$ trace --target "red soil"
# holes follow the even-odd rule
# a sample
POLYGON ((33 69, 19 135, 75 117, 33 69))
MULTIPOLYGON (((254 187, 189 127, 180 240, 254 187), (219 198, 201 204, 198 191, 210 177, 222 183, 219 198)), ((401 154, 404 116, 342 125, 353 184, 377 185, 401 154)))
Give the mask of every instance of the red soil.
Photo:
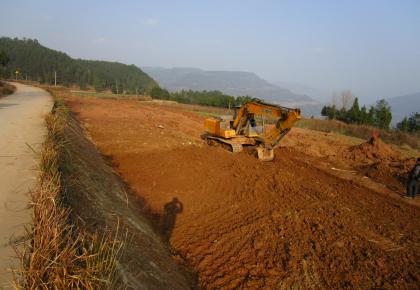
POLYGON ((391 189, 398 191, 404 191, 404 186, 406 179, 406 173, 415 165, 415 158, 405 158, 398 152, 379 139, 375 142, 368 141, 359 145, 349 147, 348 149, 344 151, 344 158, 350 160, 352 163, 354 168, 357 169, 366 176, 384 184, 391 189))
POLYGON ((344 157, 360 163, 388 162, 402 161, 403 159, 402 155, 383 142, 379 139, 374 142, 369 141, 355 146, 351 146, 347 151, 344 157))
MULTIPOLYGON (((147 211, 154 213, 163 237, 168 239, 178 256, 185 258, 198 274, 200 286, 207 289, 221 288, 226 289, 265 289, 298 287, 308 289, 321 289, 418 288, 420 277, 418 262, 420 258, 419 244, 420 240, 419 224, 420 212, 418 206, 382 193, 382 189, 373 190, 364 186, 356 175, 349 180, 329 170, 333 165, 321 154, 308 155, 308 147, 290 146, 299 142, 311 142, 320 147, 331 148, 334 144, 319 145, 323 142, 310 136, 315 133, 300 129, 290 135, 287 147, 277 149, 275 161, 263 163, 245 153, 235 155, 220 148, 209 147, 199 139, 203 118, 180 107, 143 102, 72 98, 66 102, 84 123, 93 140, 103 154, 111 157, 116 169, 134 192, 147 200, 147 211)), ((340 158, 343 144, 336 146, 334 157, 350 169, 359 161, 340 158)))

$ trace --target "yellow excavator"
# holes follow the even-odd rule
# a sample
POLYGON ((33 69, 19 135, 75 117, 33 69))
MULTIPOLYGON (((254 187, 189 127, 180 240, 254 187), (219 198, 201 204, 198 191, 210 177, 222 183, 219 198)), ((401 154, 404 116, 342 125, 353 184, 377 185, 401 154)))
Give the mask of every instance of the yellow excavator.
POLYGON ((204 123, 205 132, 201 137, 210 145, 222 144, 234 153, 243 151, 243 146, 252 146, 256 148, 258 158, 263 161, 272 161, 274 158, 274 149, 278 146, 280 141, 291 129, 295 122, 301 119, 301 114, 300 109, 294 109, 266 103, 257 99, 245 103, 239 107, 235 108, 235 112, 233 118, 230 116, 214 117, 206 119, 204 123))

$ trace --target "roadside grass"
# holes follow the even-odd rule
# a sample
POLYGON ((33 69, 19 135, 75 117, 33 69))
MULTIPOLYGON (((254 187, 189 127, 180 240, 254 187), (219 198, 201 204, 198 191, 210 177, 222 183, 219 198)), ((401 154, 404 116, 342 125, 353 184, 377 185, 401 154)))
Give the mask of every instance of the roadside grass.
MULTIPOLYGON (((334 120, 307 119, 303 119, 296 123, 296 127, 303 128, 325 132, 333 132, 348 136, 353 136, 365 140, 367 140, 372 137, 373 127, 364 125, 346 124, 346 123, 334 120)), ((415 152, 420 150, 420 136, 415 134, 410 134, 397 131, 378 129, 379 137, 387 143, 398 146, 404 150, 409 152, 411 150, 414 155, 415 152)))
POLYGON ((106 289, 113 288, 116 270, 117 258, 122 249, 123 243, 117 240, 116 236, 104 231, 105 233, 89 232, 71 219, 71 209, 66 206, 66 194, 71 194, 62 186, 61 165, 61 157, 66 149, 67 140, 63 132, 66 125, 67 112, 62 99, 55 97, 53 112, 46 117, 47 133, 46 139, 43 145, 39 167, 39 177, 37 189, 32 193, 33 221, 33 227, 30 233, 30 239, 24 244, 23 249, 16 250, 21 259, 21 270, 15 273, 14 288, 19 289, 106 289))

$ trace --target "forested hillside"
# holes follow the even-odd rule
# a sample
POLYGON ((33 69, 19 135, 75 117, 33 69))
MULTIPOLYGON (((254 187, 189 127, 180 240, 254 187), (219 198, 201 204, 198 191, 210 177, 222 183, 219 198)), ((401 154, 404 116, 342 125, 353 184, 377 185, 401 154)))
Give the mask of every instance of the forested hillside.
POLYGON ((0 67, 0 72, 3 77, 10 78, 15 78, 15 72, 19 71, 18 78, 53 84, 55 72, 57 77, 57 84, 68 86, 74 84, 78 85, 83 89, 92 86, 98 91, 110 89, 114 92, 123 93, 148 92, 158 84, 155 81, 140 69, 134 65, 127 65, 117 62, 97 61, 74 59, 62 52, 56 51, 43 46, 37 40, 0 37, 0 52, 4 52, 8 58, 8 62, 4 67, 0 67))
POLYGON ((179 103, 204 105, 208 106, 221 107, 229 108, 240 105, 246 102, 255 99, 249 96, 233 96, 224 94, 220 91, 216 90, 212 91, 202 91, 184 90, 177 92, 170 92, 157 86, 152 89, 150 93, 150 96, 155 99, 168 100, 179 102, 179 103))

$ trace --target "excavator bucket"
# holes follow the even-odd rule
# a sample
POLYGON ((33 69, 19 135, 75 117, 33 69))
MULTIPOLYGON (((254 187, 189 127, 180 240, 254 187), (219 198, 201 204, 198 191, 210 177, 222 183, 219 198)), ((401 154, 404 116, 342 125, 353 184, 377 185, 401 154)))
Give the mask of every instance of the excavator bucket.
POLYGON ((272 161, 274 158, 274 150, 272 149, 262 147, 258 147, 257 150, 258 159, 262 161, 272 161))

